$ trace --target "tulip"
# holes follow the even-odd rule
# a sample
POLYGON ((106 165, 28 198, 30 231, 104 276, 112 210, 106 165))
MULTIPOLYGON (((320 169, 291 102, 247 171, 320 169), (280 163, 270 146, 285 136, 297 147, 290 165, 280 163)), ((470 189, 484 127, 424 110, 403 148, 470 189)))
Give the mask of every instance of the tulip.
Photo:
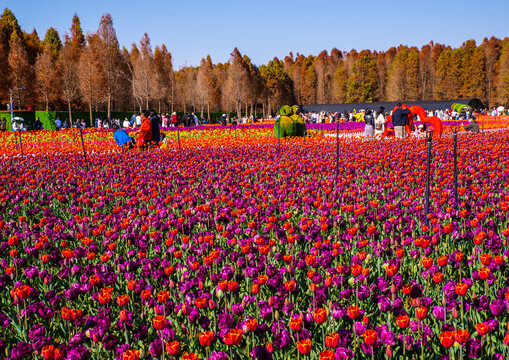
POLYGON ((211 345, 213 341, 214 337, 214 333, 211 331, 208 331, 200 333, 197 335, 200 345, 206 347, 211 345))
POLYGON ((407 315, 398 315, 400 316, 396 317, 396 322, 399 328, 400 327, 402 329, 408 328, 410 319, 407 315))
POLYGON ((338 333, 334 333, 330 335, 325 336, 327 337, 326 338, 325 342, 326 346, 331 348, 335 348, 338 346, 339 342, 339 335, 338 333))
POLYGON ((334 360, 335 358, 335 354, 333 350, 326 350, 324 351, 319 353, 319 360, 334 360))
POLYGON ((175 356, 179 354, 181 349, 180 342, 176 341, 171 342, 167 343, 166 344, 166 349, 167 353, 171 356, 175 356))
POLYGON ((289 326, 292 331, 298 331, 302 330, 303 324, 302 318, 298 317, 293 317, 290 319, 289 326))
POLYGON ((304 355, 308 355, 311 351, 312 345, 312 343, 310 339, 305 339, 297 342, 297 347, 299 352, 304 355))
POLYGON ((158 315, 154 317, 152 321, 153 323, 154 328, 157 330, 161 330, 165 328, 167 324, 167 320, 165 316, 161 315, 158 315))
POLYGON ((443 347, 449 348, 454 344, 455 340, 455 333, 451 331, 446 331, 439 334, 440 343, 441 343, 443 347))
POLYGON ((129 296, 126 294, 122 295, 117 296, 116 301, 118 305, 122 307, 126 306, 129 302, 129 296))
POLYGON ((230 329, 228 333, 226 333, 223 337, 223 341, 225 344, 230 346, 235 345, 239 345, 242 340, 243 332, 241 329, 230 329))
POLYGON ((475 325, 476 331, 480 336, 483 336, 487 334, 489 330, 489 326, 487 324, 483 323, 479 323, 475 325))
POLYGON ((420 320, 426 318, 427 314, 427 308, 423 306, 421 306, 416 309, 416 317, 420 320))
POLYGON ((455 291, 457 295, 461 296, 465 296, 466 293, 468 289, 468 286, 465 284, 459 283, 455 285, 455 291))
POLYGON ((313 317, 316 323, 317 322, 319 324, 324 323, 327 319, 327 313, 326 309, 318 309, 313 311, 313 317))
POLYGON ((377 334, 375 330, 372 330, 368 329, 363 333, 363 337, 364 341, 367 345, 372 345, 376 342, 377 338, 377 334))
POLYGON ((354 320, 358 318, 359 316, 359 307, 357 306, 352 306, 347 309, 347 315, 350 319, 354 320))

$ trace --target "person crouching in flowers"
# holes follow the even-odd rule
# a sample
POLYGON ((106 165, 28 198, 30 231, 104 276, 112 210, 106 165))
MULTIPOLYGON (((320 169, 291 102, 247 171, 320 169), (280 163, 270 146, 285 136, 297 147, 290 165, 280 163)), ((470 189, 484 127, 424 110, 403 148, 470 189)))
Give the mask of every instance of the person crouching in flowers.
POLYGON ((138 133, 139 134, 136 142, 138 147, 143 148, 148 146, 151 140, 152 132, 152 125, 149 116, 149 112, 145 110, 142 114, 142 123, 140 129, 138 133))

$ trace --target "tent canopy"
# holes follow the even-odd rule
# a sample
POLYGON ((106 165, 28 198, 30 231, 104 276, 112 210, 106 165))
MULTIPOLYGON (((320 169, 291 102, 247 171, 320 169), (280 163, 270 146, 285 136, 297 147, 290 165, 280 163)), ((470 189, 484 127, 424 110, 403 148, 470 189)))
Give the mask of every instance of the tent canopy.
MULTIPOLYGON (((342 112, 346 111, 350 112, 354 110, 366 109, 369 108, 376 111, 382 106, 384 107, 386 112, 390 112, 396 105, 399 101, 394 101, 390 102, 362 103, 332 104, 311 104, 302 106, 303 112, 319 112, 323 110, 327 112, 342 112)), ((484 107, 483 103, 478 99, 471 99, 439 100, 419 101, 400 101, 400 102, 410 106, 419 106, 426 110, 445 109, 449 109, 454 103, 458 103, 467 105, 474 109, 483 109, 484 107)))

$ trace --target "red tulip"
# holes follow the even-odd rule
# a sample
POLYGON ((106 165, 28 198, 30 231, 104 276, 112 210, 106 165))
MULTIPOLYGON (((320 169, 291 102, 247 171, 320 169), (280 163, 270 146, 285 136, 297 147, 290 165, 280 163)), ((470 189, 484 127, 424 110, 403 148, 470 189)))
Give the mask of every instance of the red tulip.
POLYGON ((297 347, 299 352, 304 355, 308 355, 311 351, 312 345, 312 343, 310 339, 305 339, 297 342, 297 347))
POLYGON ((181 349, 180 343, 178 341, 174 341, 166 344, 166 349, 167 353, 171 356, 175 356, 179 354, 181 349))
POLYGON ((313 311, 313 317, 315 321, 316 322, 320 324, 325 322, 327 319, 327 311, 324 309, 318 309, 313 311))
POLYGON ((199 344, 205 347, 209 346, 212 344, 214 337, 214 333, 211 331, 207 331, 205 332, 200 333, 196 336, 198 336, 199 344))
POLYGON ((426 318, 427 314, 427 308, 423 306, 420 306, 420 307, 416 309, 416 317, 421 320, 425 318, 426 318))
POLYGON ((483 323, 479 323, 474 327, 476 328, 476 332, 481 336, 483 336, 487 334, 489 330, 489 326, 487 324, 483 323))
POLYGON ((161 315, 158 315, 153 318, 153 325, 156 330, 160 330, 164 329, 167 324, 167 320, 165 316, 161 315))
POLYGON ((359 316, 359 307, 357 306, 352 306, 347 309, 347 315, 350 319, 354 320, 358 318, 359 316))
POLYGON ((443 347, 450 348, 455 342, 455 333, 452 331, 445 331, 440 334, 439 337, 441 343, 443 347))
POLYGON ((396 317, 396 322, 399 328, 400 327, 402 329, 408 328, 410 319, 407 315, 399 315, 401 316, 396 317))
POLYGON ((230 346, 233 345, 239 345, 242 340, 242 337, 243 333, 241 329, 231 329, 228 333, 223 336, 223 340, 225 344, 230 346))
POLYGON ((303 324, 303 322, 301 318, 299 317, 292 317, 289 322, 289 326, 292 331, 298 331, 302 330, 303 324))
POLYGON ((335 354, 333 350, 326 350, 324 351, 319 353, 319 360, 334 360, 335 358, 335 354))
POLYGON ((458 343, 460 344, 464 344, 468 341, 470 334, 471 333, 467 330, 457 330, 455 334, 455 338, 458 343))
POLYGON ((368 329, 363 333, 363 337, 364 341, 367 345, 372 345, 376 342, 377 338, 377 334, 375 330, 372 330, 368 329))
POLYGON ((468 286, 465 284, 459 283, 455 285, 455 291, 457 295, 461 296, 465 296, 466 293, 468 289, 468 286))
POLYGON ((327 337, 326 338, 325 342, 326 346, 331 348, 335 348, 338 346, 339 342, 339 335, 338 333, 334 333, 330 335, 325 336, 327 337))

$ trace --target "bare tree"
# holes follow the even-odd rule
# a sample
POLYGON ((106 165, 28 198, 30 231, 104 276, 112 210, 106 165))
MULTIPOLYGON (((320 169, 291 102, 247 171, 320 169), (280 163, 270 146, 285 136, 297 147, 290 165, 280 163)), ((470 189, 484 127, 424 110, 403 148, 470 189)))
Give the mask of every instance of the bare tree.
POLYGON ((73 121, 72 118, 71 103, 77 98, 79 91, 79 84, 77 70, 77 60, 75 57, 75 52, 72 46, 67 42, 62 49, 58 61, 61 79, 61 98, 68 105, 69 117, 72 125, 73 121))
POLYGON ((100 101, 104 94, 105 82, 104 78, 103 78, 99 61, 97 54, 100 49, 98 49, 98 40, 93 36, 88 40, 89 44, 83 51, 80 58, 78 66, 78 71, 79 87, 82 98, 89 106, 90 120, 90 125, 93 126, 92 111, 92 106, 100 101))
POLYGON ((46 45, 42 53, 37 56, 35 67, 37 88, 38 96, 44 100, 46 111, 49 111, 49 103, 58 98, 58 91, 60 88, 59 76, 60 72, 52 54, 52 49, 50 45, 46 45))
POLYGON ((119 83, 121 77, 120 73, 121 67, 121 55, 115 29, 114 30, 112 16, 108 13, 102 16, 97 34, 101 49, 99 53, 99 58, 105 82, 105 89, 104 94, 107 107, 108 118, 111 118, 111 103, 117 92, 119 83))
POLYGON ((147 109, 149 108, 149 102, 151 98, 153 90, 153 82, 155 75, 155 69, 153 56, 149 38, 146 32, 140 42, 140 47, 139 51, 133 43, 134 56, 131 56, 131 60, 133 72, 133 84, 134 94, 140 105, 144 103, 147 109))

